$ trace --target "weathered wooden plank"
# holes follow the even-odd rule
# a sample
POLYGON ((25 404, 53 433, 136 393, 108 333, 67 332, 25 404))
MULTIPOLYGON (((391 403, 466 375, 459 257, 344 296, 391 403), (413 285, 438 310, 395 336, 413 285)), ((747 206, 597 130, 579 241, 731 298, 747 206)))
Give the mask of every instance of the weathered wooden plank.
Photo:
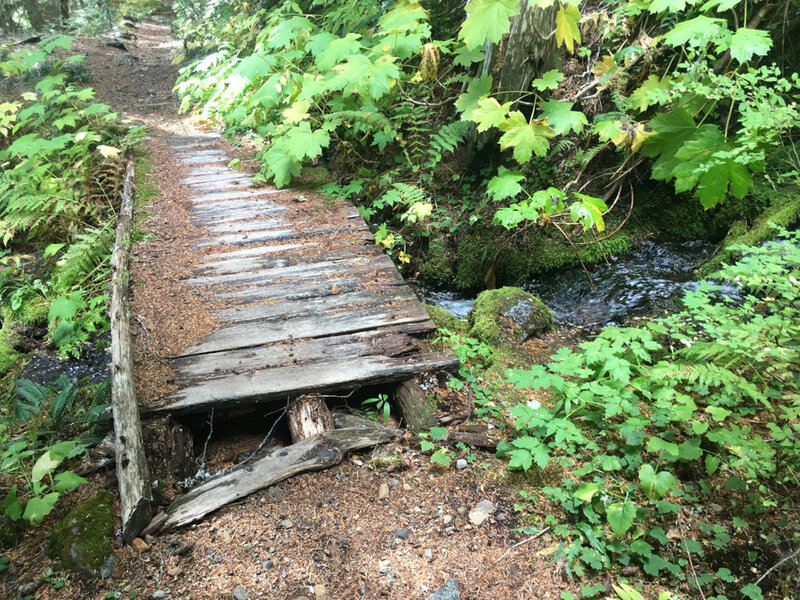
POLYGON ((213 353, 179 357, 172 359, 170 363, 181 383, 222 377, 250 370, 272 368, 296 364, 344 359, 354 357, 379 355, 393 357, 405 355, 418 348, 418 341, 412 336, 429 330, 429 324, 421 322, 367 331, 307 339, 213 353))
POLYGON ((214 181, 191 184, 184 184, 197 191, 205 193, 230 191, 249 190, 255 189, 251 182, 244 178, 237 178, 223 181, 214 181))
POLYGON ((244 236, 237 234, 221 235, 208 239, 197 244, 196 248, 203 248, 217 246, 230 246, 245 245, 262 242, 270 241, 296 239, 326 235, 334 236, 352 231, 356 231, 361 228, 357 223, 355 226, 345 225, 338 227, 312 228, 297 228, 259 232, 244 236))
MULTIPOLYGON (((298 265, 309 264, 312 260, 322 262, 343 260, 349 258, 369 257, 375 255, 374 248, 368 247, 364 244, 333 248, 320 248, 320 252, 312 257, 307 256, 307 250, 313 244, 287 244, 286 247, 303 247, 307 249, 305 253, 298 252, 262 253, 242 258, 226 259, 220 259, 213 261, 205 261, 201 267, 195 269, 195 273, 199 275, 218 275, 230 273, 287 267, 298 265)), ((314 244, 313 246, 320 246, 320 244, 314 244)))
POLYGON ((218 192, 198 195, 190 197, 192 202, 198 204, 209 202, 215 202, 225 200, 237 199, 241 200, 259 198, 266 196, 283 193, 285 190, 264 189, 256 188, 255 189, 227 192, 218 192))
POLYGON ((229 171, 228 167, 224 165, 211 164, 213 165, 191 166, 187 167, 187 173, 191 176, 195 176, 214 173, 224 173, 229 171))
POLYGON ((286 210, 285 207, 251 201, 227 201, 206 205, 195 205, 190 208, 190 213, 196 221, 204 223, 222 222, 247 218, 261 218, 265 216, 284 214, 286 210))
POLYGON ((409 304, 403 307, 391 306, 357 312, 345 312, 335 316, 327 315, 311 315, 283 320, 251 321, 224 326, 214 331, 200 343, 181 352, 181 356, 209 353, 250 347, 292 339, 300 339, 361 331, 405 323, 428 322, 429 318, 426 311, 419 306, 409 304))
POLYGON ((185 157, 177 157, 178 161, 187 165, 204 165, 230 161, 227 155, 218 151, 209 151, 208 154, 197 155, 193 153, 185 157))
POLYGON ((367 279, 360 277, 349 279, 341 279, 327 282, 327 287, 322 287, 324 283, 318 279, 299 283, 294 282, 289 286, 255 286, 221 292, 216 293, 218 298, 228 300, 233 304, 238 303, 295 300, 314 298, 353 292, 359 290, 370 290, 385 286, 400 287, 405 285, 402 279, 396 279, 396 270, 386 269, 385 271, 367 279))
POLYGON ((274 400, 307 393, 353 389, 367 384, 371 385, 404 380, 418 373, 457 367, 458 361, 451 353, 420 353, 408 357, 396 358, 377 356, 369 356, 251 371, 216 380, 193 384, 182 388, 167 396, 163 405, 142 410, 142 416, 154 416, 170 414, 181 414, 206 411, 213 407, 226 408, 274 400))
POLYGON ((245 233, 255 231, 284 228, 288 225, 285 219, 266 218, 264 219, 252 219, 229 221, 215 224, 207 223, 207 230, 212 233, 218 234, 241 233, 245 233))
POLYGON ((243 181, 250 182, 251 174, 243 173, 231 172, 227 169, 218 173, 205 174, 184 178, 179 181, 183 185, 194 185, 219 182, 243 181))
POLYGON ((128 293, 129 283, 129 257, 132 222, 134 186, 134 160, 129 160, 123 188, 122 199, 111 265, 112 274, 110 307, 112 371, 111 376, 112 398, 112 410, 116 443, 116 471, 119 490, 123 538, 129 543, 140 533, 152 516, 152 497, 133 376, 133 358, 130 329, 130 313, 128 293))
POLYGON ((388 259, 383 255, 373 256, 358 256, 350 257, 336 261, 321 261, 282 267, 255 269, 251 271, 241 271, 230 273, 194 277, 184 280, 191 285, 211 286, 220 285, 229 286, 253 283, 264 285, 291 278, 295 280, 302 278, 318 277, 326 275, 332 275, 364 269, 386 267, 388 259))
POLYGON ((247 248, 238 248, 234 250, 212 254, 204 255, 200 260, 204 263, 210 263, 230 259, 237 259, 288 251, 300 248, 305 248, 319 245, 318 242, 311 243, 307 242, 303 243, 297 243, 287 244, 258 246, 247 248))
POLYGON ((195 488, 180 498, 163 513, 158 514, 146 529, 146 534, 155 534, 189 524, 222 507, 259 490, 266 488, 301 472, 323 469, 340 463, 348 452, 369 447, 390 441, 399 432, 373 423, 372 425, 333 430, 312 436, 284 448, 272 449, 218 477, 212 479, 195 488))
POLYGON ((320 315, 341 312, 345 309, 355 311, 391 305, 400 306, 405 304, 418 302, 415 296, 407 286, 388 286, 380 288, 329 295, 299 300, 289 300, 267 303, 251 304, 217 311, 215 315, 221 322, 238 322, 242 323, 255 320, 286 319, 315 314, 320 315))

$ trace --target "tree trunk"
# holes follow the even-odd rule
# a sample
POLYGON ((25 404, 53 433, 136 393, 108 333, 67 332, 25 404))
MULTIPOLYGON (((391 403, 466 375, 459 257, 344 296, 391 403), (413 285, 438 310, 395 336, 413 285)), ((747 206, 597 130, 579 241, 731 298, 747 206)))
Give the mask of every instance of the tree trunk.
POLYGON ((555 36, 551 34, 555 28, 556 4, 544 9, 536 7, 527 0, 520 2, 520 12, 514 19, 509 36, 501 41, 499 51, 494 54, 503 62, 500 68, 499 81, 496 77, 498 91, 511 92, 502 96, 502 101, 515 100, 530 89, 531 81, 553 67, 556 49, 555 36))
POLYGON ((288 421, 292 439, 295 443, 317 434, 335 429, 333 417, 325 402, 324 398, 317 394, 302 395, 291 402, 288 411, 288 421))
POLYGON ((433 424, 434 408, 433 404, 429 401, 427 393, 419 386, 416 380, 408 380, 400 385, 395 392, 394 397, 395 403, 401 414, 406 426, 414 432, 418 432, 426 430, 433 424))
POLYGON ((44 29, 44 21, 38 0, 23 0, 23 5, 30 24, 32 29, 36 31, 40 31, 44 29))
POLYGON ((61 22, 62 27, 66 27, 68 21, 70 17, 69 0, 60 0, 61 22))

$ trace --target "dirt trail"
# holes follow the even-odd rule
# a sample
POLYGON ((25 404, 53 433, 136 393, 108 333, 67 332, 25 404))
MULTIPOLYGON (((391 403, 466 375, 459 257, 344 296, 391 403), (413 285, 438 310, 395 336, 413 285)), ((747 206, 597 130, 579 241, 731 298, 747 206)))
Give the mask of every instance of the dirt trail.
MULTIPOLYGON (((107 580, 90 580, 73 574, 70 586, 57 589, 46 583, 39 590, 40 598, 106 598, 109 591, 122 591, 122 597, 192 599, 248 598, 329 600, 350 599, 425 599, 452 577, 458 581, 464 600, 558 599, 561 591, 574 590, 540 551, 555 544, 548 535, 512 549, 527 536, 515 533, 514 491, 503 484, 504 467, 489 454, 478 451, 466 469, 435 469, 408 437, 320 473, 301 475, 214 513, 196 526, 149 541, 150 549, 139 555, 130 547, 114 548, 115 573, 107 580), (494 513, 480 525, 470 523, 469 513, 482 499, 494 502, 494 513)), ((156 276, 167 283, 189 271, 193 233, 182 210, 177 167, 166 160, 160 136, 197 134, 187 117, 177 115, 178 104, 171 91, 178 70, 170 61, 181 50, 180 43, 170 40, 167 21, 142 21, 128 53, 111 48, 99 39, 78 40, 75 48, 85 53, 98 98, 131 118, 143 122, 152 133, 147 145, 158 193, 147 210, 155 244, 140 254, 134 280, 156 276)), ((188 331, 179 343, 191 343, 193 333, 214 326, 199 317, 187 325, 175 312, 159 318, 158 299, 136 289, 135 302, 155 303, 151 323, 144 324, 151 350, 156 336, 188 331)), ((232 431, 224 438, 211 438, 207 466, 211 470, 229 465, 236 454, 260 441, 263 431, 232 431)), ((19 551, 32 557, 28 575, 36 578, 47 565, 41 551, 45 539, 30 537, 19 551)), ((159 366, 156 354, 139 354, 150 380, 160 382, 169 376, 159 366)), ((148 288, 152 294, 178 293, 166 283, 148 288)), ((192 306, 203 316, 200 297, 192 306)), ((90 487, 104 485, 102 475, 90 487)))

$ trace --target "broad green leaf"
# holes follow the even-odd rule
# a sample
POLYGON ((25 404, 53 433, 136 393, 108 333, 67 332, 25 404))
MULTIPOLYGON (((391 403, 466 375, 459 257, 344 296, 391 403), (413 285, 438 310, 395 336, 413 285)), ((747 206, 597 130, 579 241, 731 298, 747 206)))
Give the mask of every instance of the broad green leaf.
POLYGON ((444 449, 440 448, 435 452, 431 455, 430 460, 432 463, 441 464, 444 466, 448 466, 452 462, 452 458, 444 449))
POLYGON ((675 485, 676 480, 672 474, 666 471, 656 472, 652 465, 648 464, 643 464, 639 471, 639 478, 642 489, 647 497, 651 499, 661 498, 675 485))
POLYGON ((302 166, 300 161, 284 149, 283 144, 275 144, 264 154, 264 163, 267 168, 265 175, 274 179, 276 187, 280 188, 286 185, 290 181, 292 177, 300 175, 302 166))
POLYGON ((54 506, 60 495, 58 492, 53 492, 41 497, 35 497, 30 499, 27 504, 23 516, 24 519, 35 525, 39 523, 53 510, 54 506))
POLYGON ((559 135, 564 135, 570 132, 579 133, 588 123, 586 116, 581 112, 572 110, 573 103, 549 100, 540 104, 542 111, 541 116, 547 119, 547 124, 559 135))
POLYGON ((502 166, 499 166, 497 175, 491 179, 487 187, 487 191, 494 201, 500 201, 509 198, 516 197, 523 189, 520 183, 526 178, 521 172, 509 170, 502 166))
POLYGON ((665 92, 670 90, 672 86, 672 77, 666 76, 660 79, 656 75, 651 75, 643 84, 632 93, 629 99, 631 108, 640 112, 645 110, 653 105, 661 103, 654 97, 660 92, 665 92))
POLYGON ((733 413, 729 410, 722 407, 712 406, 708 406, 705 410, 712 418, 715 422, 722 422, 733 413))
POLYGON ((337 38, 326 32, 322 32, 313 36, 309 40, 309 47, 312 53, 315 57, 315 64, 321 72, 329 71, 336 65, 351 55, 359 52, 363 47, 360 41, 361 35, 354 33, 349 33, 343 38, 337 38), (325 47, 324 43, 328 36, 333 38, 325 47))
POLYGON ((633 523, 636 513, 636 508, 633 502, 627 501, 622 503, 615 503, 608 506, 607 511, 607 520, 612 530, 617 536, 621 537, 629 530, 633 523))
POLYGON ((575 6, 571 4, 567 5, 562 4, 556 16, 556 31, 555 33, 557 46, 564 45, 569 53, 573 53, 575 43, 581 43, 580 31, 578 26, 581 16, 579 9, 575 6))
POLYGON ((642 146, 642 155, 652 158, 657 157, 652 168, 652 178, 657 180, 666 181, 672 177, 674 169, 681 164, 681 160, 676 158, 676 154, 688 140, 692 139, 698 128, 689 112, 681 108, 675 108, 672 112, 659 114, 650 121, 650 126, 654 134, 647 138, 642 146))
POLYGON ((530 451, 525 449, 519 449, 511 451, 510 456, 511 457, 508 466, 508 468, 512 470, 517 469, 521 469, 525 471, 528 471, 532 465, 533 461, 532 455, 530 451))
POLYGON ((502 36, 510 31, 510 18, 519 13, 519 0, 471 0, 464 9, 468 12, 468 16, 462 24, 459 33, 458 38, 462 40, 469 49, 475 49, 483 46, 487 39, 494 43, 498 42, 502 36))
POLYGON ((448 433, 447 429, 443 427, 432 427, 430 430, 430 435, 432 439, 439 441, 443 440, 447 437, 448 433))
POLYGON ((13 521, 17 521, 22 517, 23 511, 22 505, 17 495, 17 485, 13 485, 10 489, 4 501, 4 513, 13 521))
POLYGON ((64 243, 54 243, 48 245, 45 249, 43 255, 44 258, 57 254, 62 248, 67 245, 64 243))
POLYGON ((678 455, 680 460, 685 461, 689 461, 694 460, 703 455, 703 451, 700 447, 701 439, 695 438, 696 439, 691 439, 684 442, 679 445, 679 451, 678 455))
POLYGON ((753 183, 748 167, 735 161, 730 146, 726 141, 723 133, 715 124, 699 126, 695 135, 690 139, 676 152, 675 157, 680 161, 673 171, 676 192, 682 193, 696 187, 695 195, 706 209, 710 208, 723 201, 729 192, 737 198, 742 199, 753 183))
POLYGON ((310 102, 307 100, 299 100, 291 104, 293 105, 282 112, 284 119, 284 123, 289 124, 299 123, 306 120, 310 116, 308 111, 310 107, 310 102))
POLYGON ((549 148, 548 138, 555 136, 555 132, 545 123, 540 121, 533 121, 529 124, 522 112, 514 111, 499 126, 500 130, 506 132, 500 139, 500 144, 502 151, 512 147, 514 158, 520 163, 528 162, 534 154, 541 157, 546 155, 549 148))
POLYGON ((687 5, 691 5, 695 3, 695 0, 653 0, 647 9, 650 13, 658 13, 667 12, 676 13, 685 9, 687 5))
POLYGON ((346 62, 336 66, 331 70, 336 74, 330 81, 331 89, 341 90, 346 97, 356 93, 377 100, 391 89, 399 75, 399 70, 395 63, 396 57, 384 55, 374 61, 364 55, 356 54, 348 57, 346 62))
POLYGON ((72 320, 77 314, 79 310, 86 308, 86 304, 80 292, 75 292, 68 297, 61 296, 54 300, 50 307, 48 314, 48 321, 52 322, 56 319, 72 320))
POLYGON ((268 40, 266 44, 268 48, 273 49, 282 48, 298 39, 298 34, 302 31, 310 32, 317 28, 305 17, 294 16, 281 22, 270 31, 268 40))
POLYGON ((247 80, 251 80, 257 77, 271 72, 275 68, 276 60, 271 55, 264 53, 255 53, 246 57, 239 62, 233 70, 231 75, 240 77, 247 80))
POLYGON ((310 124, 305 121, 286 131, 283 140, 283 146, 289 148, 289 154, 298 161, 306 159, 313 159, 322 154, 322 149, 330 144, 330 135, 321 129, 312 130, 310 124))
POLYGON ((73 338, 75 331, 74 323, 69 320, 62 320, 52 334, 53 343, 57 346, 61 346, 63 343, 68 342, 73 338))
POLYGON ((620 583, 618 584, 612 584, 612 586, 617 595, 620 600, 645 600, 641 593, 632 586, 625 583, 620 583))
POLYGON ((678 457, 679 453, 678 445, 664 440, 658 437, 653 437, 648 442, 646 447, 648 452, 651 452, 655 454, 662 452, 668 456, 661 456, 667 460, 674 460, 678 457))
POLYGON ((66 492, 71 491, 80 485, 88 483, 88 481, 82 477, 70 471, 64 471, 54 476, 54 487, 57 492, 66 492))
POLYGON ((40 457, 34 465, 31 474, 31 481, 35 483, 41 481, 45 476, 53 471, 63 460, 64 456, 51 456, 51 452, 48 450, 40 456, 40 457))
POLYGON ((121 150, 115 147, 106 145, 98 145, 97 149, 103 157, 108 158, 115 158, 119 156, 121 152, 121 150))
POLYGON ((772 39, 767 31, 742 27, 737 30, 730 39, 730 50, 731 58, 741 63, 749 62, 753 56, 764 56, 768 53, 772 46, 772 39))
POLYGON ((578 198, 578 202, 573 203, 570 207, 571 216, 574 222, 578 222, 582 224, 585 231, 593 227, 599 232, 603 232, 605 228, 603 217, 603 212, 607 210, 607 206, 601 199, 578 193, 573 194, 578 198))
POLYGON ((493 81, 491 75, 484 75, 479 79, 475 79, 471 80, 465 93, 461 94, 455 102, 455 106, 461 114, 461 121, 471 121, 473 111, 477 109, 480 100, 491 92, 493 81))
POLYGON ((618 66, 613 55, 607 54, 602 59, 597 61, 590 71, 594 74, 596 80, 601 83, 610 78, 618 66))
POLYGON ((463 44, 455 54, 454 63, 459 66, 469 67, 474 63, 483 61, 485 55, 485 51, 484 47, 478 47, 471 49, 464 45, 463 44))
POLYGON ((706 454, 704 461, 706 472, 708 476, 713 476, 718 469, 721 463, 721 459, 715 456, 710 454, 706 454))
POLYGON ((664 35, 664 42, 673 46, 680 46, 688 43, 691 47, 704 47, 711 41, 720 37, 723 33, 727 32, 727 26, 724 19, 706 17, 704 16, 699 16, 686 21, 681 21, 670 31, 664 35))
POLYGON ((479 99, 478 106, 471 114, 471 120, 477 124, 477 132, 483 132, 493 127, 498 127, 508 116, 512 102, 508 102, 502 105, 493 97, 479 99))
POLYGON ((544 73, 541 77, 533 80, 530 86, 539 91, 552 90, 557 88, 559 83, 564 80, 564 76, 557 68, 544 73))
POLYGON ((599 136, 599 141, 602 142, 610 141, 619 137, 622 131, 620 121, 615 119, 605 119, 594 124, 593 129, 594 133, 599 136))
POLYGON ((586 503, 590 502, 592 498, 601 488, 601 483, 582 483, 573 494, 574 497, 579 499, 586 503))
POLYGON ((752 583, 748 583, 740 589, 740 593, 747 598, 751 600, 763 600, 763 593, 761 589, 758 585, 752 583))

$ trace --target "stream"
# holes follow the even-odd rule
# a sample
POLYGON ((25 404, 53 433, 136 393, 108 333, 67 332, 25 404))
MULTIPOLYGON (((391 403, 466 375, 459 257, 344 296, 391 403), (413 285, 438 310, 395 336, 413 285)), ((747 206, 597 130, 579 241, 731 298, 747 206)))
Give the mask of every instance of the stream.
MULTIPOLYGON (((633 317, 651 315, 660 310, 670 307, 683 291, 692 288, 697 282, 693 267, 711 256, 717 245, 703 241, 688 241, 684 242, 645 240, 631 253, 609 257, 608 262, 587 266, 594 285, 594 291, 582 267, 578 267, 549 273, 521 285, 526 290, 540 297, 551 310, 557 322, 562 325, 583 327, 621 324, 633 317)), ((424 301, 444 308, 459 317, 466 317, 473 306, 474 297, 447 291, 437 291, 420 288, 418 292, 424 301)))

